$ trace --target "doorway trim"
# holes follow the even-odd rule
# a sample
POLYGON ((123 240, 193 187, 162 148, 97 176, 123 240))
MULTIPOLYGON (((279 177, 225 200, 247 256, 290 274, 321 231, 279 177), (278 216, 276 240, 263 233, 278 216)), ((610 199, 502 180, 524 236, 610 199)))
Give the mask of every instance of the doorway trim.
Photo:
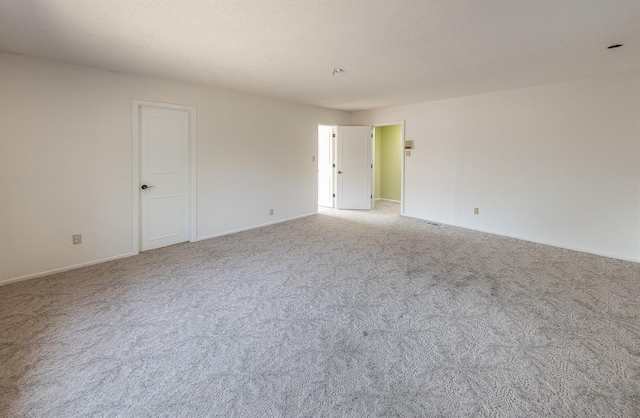
MULTIPOLYGON (((405 216, 405 120, 401 120, 399 121, 392 121, 386 122, 374 123, 371 125, 375 130, 375 127, 394 126, 401 126, 401 177, 401 210, 400 212, 401 216, 405 216)), ((372 189, 374 186, 372 183, 372 189)))
POLYGON ((197 241, 197 212, 196 208, 197 198, 196 142, 197 134, 196 129, 197 123, 197 107, 182 105, 133 99, 132 104, 132 213, 132 254, 137 255, 140 251, 140 172, 140 124, 141 108, 146 107, 177 110, 188 112, 189 124, 189 242, 193 242, 197 241))

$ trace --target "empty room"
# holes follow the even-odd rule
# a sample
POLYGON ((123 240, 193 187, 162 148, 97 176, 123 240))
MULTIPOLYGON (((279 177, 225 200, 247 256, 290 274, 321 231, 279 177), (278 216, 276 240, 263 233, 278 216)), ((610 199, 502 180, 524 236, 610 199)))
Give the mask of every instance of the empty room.
POLYGON ((0 4, 0 417, 168 416, 175 417, 562 416, 640 417, 640 0, 454 0, 139 0, 3 0, 0 4))

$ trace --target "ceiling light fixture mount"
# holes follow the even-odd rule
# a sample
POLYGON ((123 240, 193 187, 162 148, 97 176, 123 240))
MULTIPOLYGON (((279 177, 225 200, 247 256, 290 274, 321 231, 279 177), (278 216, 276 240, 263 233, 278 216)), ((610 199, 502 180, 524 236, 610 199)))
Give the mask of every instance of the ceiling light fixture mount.
POLYGON ((615 44, 608 46, 607 49, 613 49, 622 47, 625 44, 615 44))
POLYGON ((332 75, 334 76, 339 73, 344 72, 344 70, 342 68, 338 67, 334 67, 333 73, 332 75))

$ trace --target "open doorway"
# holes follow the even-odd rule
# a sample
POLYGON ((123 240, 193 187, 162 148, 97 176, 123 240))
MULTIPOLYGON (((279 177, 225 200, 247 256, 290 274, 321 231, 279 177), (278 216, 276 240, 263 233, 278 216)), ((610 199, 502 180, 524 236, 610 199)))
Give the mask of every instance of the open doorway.
POLYGON ((318 125, 318 158, 317 162, 318 168, 318 206, 323 207, 334 208, 335 195, 334 188, 334 130, 333 126, 318 125))
POLYGON ((374 177, 374 204, 381 201, 392 202, 399 205, 398 211, 402 214, 403 182, 403 171, 404 139, 403 124, 399 123, 392 123, 390 124, 376 124, 374 128, 374 177))

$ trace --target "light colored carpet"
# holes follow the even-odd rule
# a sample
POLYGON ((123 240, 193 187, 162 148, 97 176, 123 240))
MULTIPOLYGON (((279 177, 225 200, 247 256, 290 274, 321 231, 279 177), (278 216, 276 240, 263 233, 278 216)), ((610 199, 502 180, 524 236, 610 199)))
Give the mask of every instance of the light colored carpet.
POLYGON ((0 411, 3 416, 73 417, 78 416, 289 416, 640 416, 640 265, 449 227, 441 228, 397 215, 398 205, 380 201, 375 212, 325 210, 311 217, 193 244, 182 244, 91 267, 0 287, 0 411))

